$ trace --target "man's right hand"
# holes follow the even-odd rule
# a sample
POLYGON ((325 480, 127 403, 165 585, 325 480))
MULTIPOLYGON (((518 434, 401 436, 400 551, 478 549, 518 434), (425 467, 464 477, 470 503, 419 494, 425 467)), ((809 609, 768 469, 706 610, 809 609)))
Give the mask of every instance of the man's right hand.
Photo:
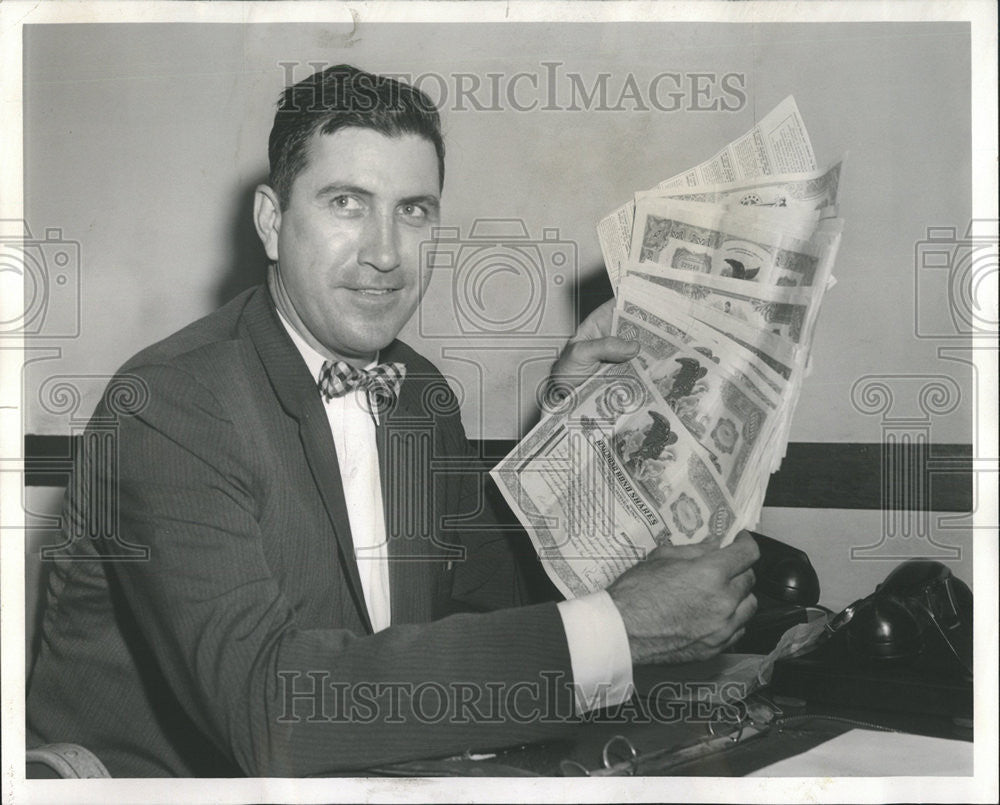
POLYGON ((756 599, 751 591, 754 583, 753 564, 759 556, 757 545, 748 532, 742 530, 732 544, 722 549, 700 545, 658 547, 645 560, 624 573, 607 590, 622 616, 628 636, 633 664, 654 663, 680 663, 706 659, 719 653, 737 641, 743 634, 743 627, 756 610, 756 599))

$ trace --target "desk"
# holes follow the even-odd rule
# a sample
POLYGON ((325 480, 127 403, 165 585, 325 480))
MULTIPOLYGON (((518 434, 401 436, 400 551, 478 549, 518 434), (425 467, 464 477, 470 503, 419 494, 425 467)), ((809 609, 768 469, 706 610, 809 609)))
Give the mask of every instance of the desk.
MULTIPOLYGON (((735 655, 722 655, 707 663, 678 666, 656 666, 635 668, 636 697, 626 706, 599 712, 567 729, 566 738, 541 744, 499 750, 480 760, 462 759, 406 763, 373 772, 392 775, 559 776, 603 769, 602 753, 608 746, 610 763, 630 760, 627 743, 611 740, 624 735, 638 755, 637 773, 646 775, 738 777, 748 775, 857 729, 880 727, 905 733, 968 742, 968 765, 971 769, 972 737, 971 723, 964 719, 877 710, 857 710, 772 697, 767 687, 751 696, 751 716, 762 708, 777 706, 777 719, 769 729, 747 729, 737 742, 725 737, 738 734, 737 717, 746 720, 747 710, 731 705, 713 709, 699 691, 706 692, 720 673, 738 662, 735 655), (712 743, 715 751, 678 762, 678 756, 661 751, 711 740, 714 734, 723 738, 712 743), (658 706, 650 698, 653 691, 680 685, 692 696, 685 704, 676 699, 673 709, 662 700, 658 706)), ((839 769, 830 767, 826 773, 837 777, 839 769)), ((888 758, 885 774, 894 774, 888 758)))

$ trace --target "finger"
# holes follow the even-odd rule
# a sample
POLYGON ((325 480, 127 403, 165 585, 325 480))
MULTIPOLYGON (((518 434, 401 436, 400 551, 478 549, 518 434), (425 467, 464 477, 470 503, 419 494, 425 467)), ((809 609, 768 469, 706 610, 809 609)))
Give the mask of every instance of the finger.
POLYGON ((631 358, 638 354, 640 346, 638 342, 627 340, 612 336, 576 341, 570 344, 564 359, 570 371, 583 369, 591 367, 601 362, 622 362, 631 358))
POLYGON ((739 603, 734 611, 726 620, 723 626, 701 640, 704 644, 715 647, 722 646, 734 642, 734 634, 743 631, 745 626, 756 611, 757 605, 756 597, 749 595, 739 603))
POLYGON ((732 588, 738 600, 742 600, 752 592, 755 581, 755 574, 752 568, 732 578, 730 582, 732 588))
POLYGON ((735 634, 744 630, 741 624, 727 622, 725 626, 717 630, 701 640, 702 644, 717 652, 722 651, 738 639, 734 637, 735 634))
POLYGON ((744 626, 753 616, 756 613, 758 604, 756 596, 751 593, 744 598, 737 607, 730 619, 734 629, 744 626))
POLYGON ((719 550, 716 554, 717 560, 730 577, 735 577, 752 566, 760 556, 758 547, 755 541, 746 531, 741 531, 735 540, 729 545, 719 550))
POLYGON ((730 637, 722 647, 720 653, 732 648, 746 633, 746 628, 741 627, 730 637))
POLYGON ((759 547, 756 540, 751 532, 745 529, 741 529, 737 534, 732 543, 747 547, 759 552, 759 547))

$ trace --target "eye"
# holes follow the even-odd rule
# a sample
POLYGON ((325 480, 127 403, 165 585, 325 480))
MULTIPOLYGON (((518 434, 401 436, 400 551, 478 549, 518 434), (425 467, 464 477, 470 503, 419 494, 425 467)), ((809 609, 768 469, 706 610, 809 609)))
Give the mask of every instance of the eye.
POLYGON ((360 212, 364 209, 364 205, 357 197, 349 195, 339 195, 333 197, 330 202, 331 206, 335 211, 343 213, 355 213, 360 212))
POLYGON ((399 209, 402 216, 415 222, 421 222, 425 220, 429 217, 429 212, 427 208, 421 204, 411 203, 400 205, 399 209))

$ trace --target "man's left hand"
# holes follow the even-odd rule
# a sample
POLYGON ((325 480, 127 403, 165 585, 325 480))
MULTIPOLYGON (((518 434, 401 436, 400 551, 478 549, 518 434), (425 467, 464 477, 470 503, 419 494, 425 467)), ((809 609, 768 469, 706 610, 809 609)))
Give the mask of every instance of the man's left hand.
POLYGON ((615 299, 612 298, 593 311, 582 323, 553 366, 549 378, 551 388, 569 389, 578 386, 599 368, 601 363, 619 363, 629 360, 638 354, 640 347, 639 342, 626 340, 610 335, 615 299))

